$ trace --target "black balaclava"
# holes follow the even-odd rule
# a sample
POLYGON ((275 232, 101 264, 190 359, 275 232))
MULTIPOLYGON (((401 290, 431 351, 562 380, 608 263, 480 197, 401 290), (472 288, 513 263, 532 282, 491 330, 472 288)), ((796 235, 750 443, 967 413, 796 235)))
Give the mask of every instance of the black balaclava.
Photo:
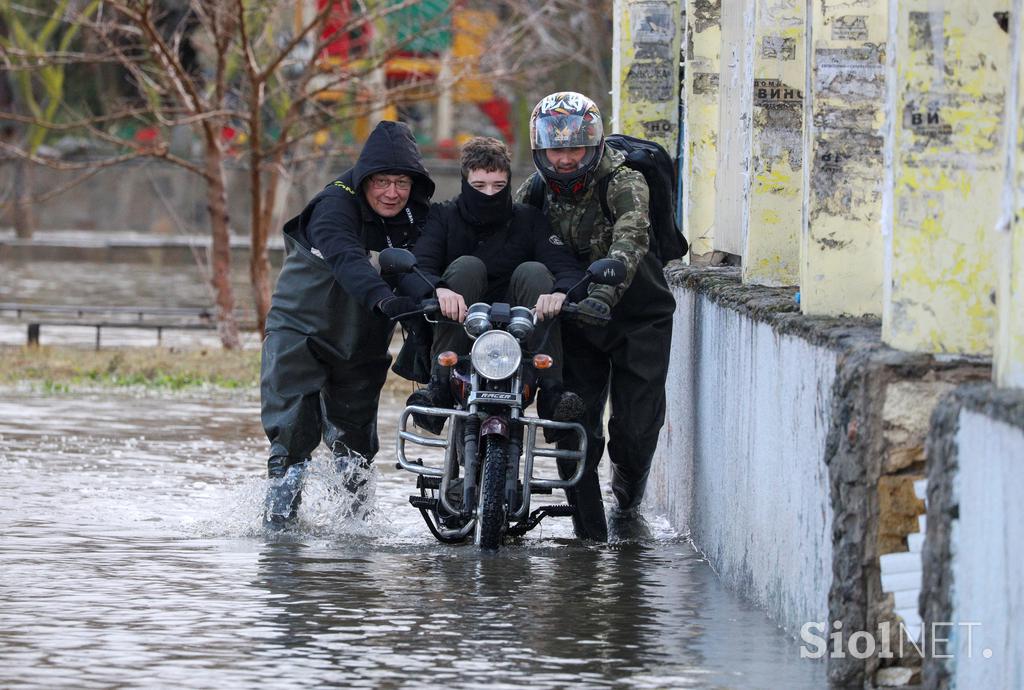
POLYGON ((493 195, 488 195, 476 189, 470 185, 467 179, 463 176, 458 205, 461 213, 470 224, 479 226, 488 227, 503 225, 511 219, 512 210, 511 184, 507 185, 500 191, 493 195))

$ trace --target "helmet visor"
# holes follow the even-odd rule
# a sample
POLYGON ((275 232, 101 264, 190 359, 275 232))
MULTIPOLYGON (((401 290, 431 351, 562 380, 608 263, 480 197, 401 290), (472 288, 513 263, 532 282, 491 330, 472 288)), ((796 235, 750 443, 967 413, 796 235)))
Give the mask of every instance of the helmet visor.
POLYGON ((532 142, 534 149, 586 147, 595 146, 600 144, 603 133, 599 120, 594 121, 592 117, 572 114, 562 115, 545 115, 538 118, 535 124, 535 130, 532 142))

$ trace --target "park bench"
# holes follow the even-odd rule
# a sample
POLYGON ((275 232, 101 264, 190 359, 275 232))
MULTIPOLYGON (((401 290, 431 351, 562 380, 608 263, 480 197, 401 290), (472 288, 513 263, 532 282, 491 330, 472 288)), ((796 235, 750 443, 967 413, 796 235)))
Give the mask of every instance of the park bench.
MULTIPOLYGON (((87 306, 19 303, 0 303, 0 317, 14 318, 27 324, 27 345, 38 346, 41 326, 81 326, 95 328, 95 347, 100 350, 102 330, 115 328, 154 329, 157 335, 157 345, 162 344, 163 330, 216 330, 217 326, 214 309, 205 307, 102 306, 92 305, 87 306)), ((243 330, 255 330, 254 322, 239 317, 239 328, 243 330)))

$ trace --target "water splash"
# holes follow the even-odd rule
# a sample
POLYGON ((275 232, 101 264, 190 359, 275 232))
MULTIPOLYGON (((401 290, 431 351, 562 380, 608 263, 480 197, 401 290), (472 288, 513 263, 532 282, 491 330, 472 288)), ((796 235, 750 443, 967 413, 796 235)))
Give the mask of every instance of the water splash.
MULTIPOLYGON (((318 453, 307 464, 302 481, 302 498, 296 520, 282 534, 289 538, 318 537, 369 539, 388 537, 391 533, 391 522, 377 506, 377 490, 379 473, 372 464, 367 463, 357 456, 353 462, 342 462, 328 453, 318 453)), ((263 526, 265 499, 271 480, 260 477, 250 477, 240 483, 225 489, 223 494, 217 497, 211 514, 184 522, 184 528, 200 537, 276 537, 263 526)))

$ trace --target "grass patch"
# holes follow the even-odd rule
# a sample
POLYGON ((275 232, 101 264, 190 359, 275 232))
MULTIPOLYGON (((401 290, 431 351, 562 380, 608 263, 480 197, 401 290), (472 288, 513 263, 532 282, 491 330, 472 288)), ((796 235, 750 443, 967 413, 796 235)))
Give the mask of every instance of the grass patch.
POLYGON ((52 346, 32 347, 0 346, 0 385, 27 383, 37 384, 46 393, 63 393, 82 386, 140 387, 174 391, 209 386, 230 389, 256 388, 259 382, 260 352, 255 350, 187 349, 165 348, 110 348, 96 351, 82 348, 52 346))

